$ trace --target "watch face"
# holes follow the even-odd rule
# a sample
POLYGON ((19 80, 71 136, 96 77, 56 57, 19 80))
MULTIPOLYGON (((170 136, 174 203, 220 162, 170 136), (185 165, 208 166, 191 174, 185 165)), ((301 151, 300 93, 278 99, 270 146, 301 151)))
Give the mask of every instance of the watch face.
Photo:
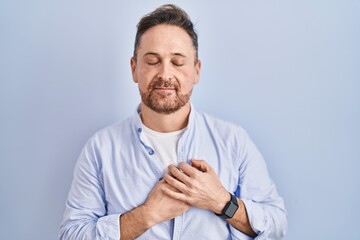
POLYGON ((236 206, 232 201, 231 203, 226 210, 225 215, 226 215, 230 218, 233 217, 233 216, 237 210, 238 208, 237 204, 236 206))
POLYGON ((224 219, 231 218, 233 217, 236 212, 238 208, 238 204, 237 199, 235 195, 230 194, 231 196, 231 200, 227 203, 222 212, 222 214, 215 214, 217 215, 224 219))

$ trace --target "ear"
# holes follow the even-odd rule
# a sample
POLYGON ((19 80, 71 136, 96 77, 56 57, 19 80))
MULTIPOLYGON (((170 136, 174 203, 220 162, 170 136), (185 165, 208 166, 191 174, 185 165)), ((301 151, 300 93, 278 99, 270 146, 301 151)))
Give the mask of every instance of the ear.
POLYGON ((138 81, 136 75, 136 63, 137 65, 136 60, 133 56, 130 60, 131 69, 133 81, 136 83, 138 83, 138 81))
POLYGON ((197 58, 195 65, 195 78, 193 83, 195 84, 199 83, 200 79, 201 63, 202 62, 198 59, 197 58))

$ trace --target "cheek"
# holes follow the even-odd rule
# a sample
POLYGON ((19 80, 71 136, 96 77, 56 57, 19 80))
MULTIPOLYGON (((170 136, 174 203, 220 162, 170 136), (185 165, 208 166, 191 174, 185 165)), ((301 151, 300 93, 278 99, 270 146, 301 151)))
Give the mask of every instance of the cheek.
POLYGON ((190 89, 193 87, 195 78, 195 72, 191 70, 183 70, 185 71, 181 71, 182 84, 183 88, 190 89))
POLYGON ((192 74, 192 71, 189 69, 184 69, 180 71, 180 73, 184 79, 190 79, 192 74))
POLYGON ((137 75, 139 87, 143 89, 147 87, 150 83, 156 74, 151 71, 145 70, 147 69, 141 69, 143 70, 139 71, 137 75))
POLYGON ((186 79, 186 81, 190 81, 192 78, 194 74, 193 68, 189 66, 188 66, 185 68, 180 70, 180 74, 182 75, 183 79, 186 79))

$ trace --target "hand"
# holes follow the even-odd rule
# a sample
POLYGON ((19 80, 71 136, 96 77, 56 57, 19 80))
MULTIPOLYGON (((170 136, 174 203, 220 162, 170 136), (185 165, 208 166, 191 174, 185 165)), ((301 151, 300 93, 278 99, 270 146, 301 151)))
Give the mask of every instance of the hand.
POLYGON ((179 168, 173 165, 168 166, 169 171, 170 172, 164 175, 164 179, 172 188, 164 188, 163 192, 168 196, 196 207, 210 210, 218 214, 220 214, 226 204, 230 199, 230 195, 226 189, 222 185, 214 170, 205 161, 192 159, 191 162, 192 166, 184 162, 180 163, 179 168))
POLYGON ((155 186, 149 194, 147 199, 143 206, 149 214, 152 221, 152 225, 174 218, 179 215, 188 210, 191 206, 187 203, 177 199, 169 197, 169 196, 164 194, 165 191, 177 192, 177 190, 171 186, 162 178, 155 186))

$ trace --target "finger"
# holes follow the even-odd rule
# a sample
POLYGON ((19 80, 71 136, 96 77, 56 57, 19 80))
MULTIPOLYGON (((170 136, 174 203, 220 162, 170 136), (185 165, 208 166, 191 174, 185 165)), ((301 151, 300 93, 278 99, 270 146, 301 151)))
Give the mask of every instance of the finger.
POLYGON ((165 181, 162 176, 156 184, 157 185, 163 184, 165 181))
POLYGON ((187 198, 185 194, 174 191, 170 190, 172 189, 167 188, 163 188, 162 190, 164 194, 171 198, 182 201, 187 203, 187 198))
POLYGON ((165 174, 164 176, 164 180, 168 183, 169 187, 170 187, 184 193, 186 190, 187 192, 187 186, 182 182, 181 182, 173 177, 169 174, 165 174))
POLYGON ((189 185, 190 180, 189 176, 188 176, 177 167, 173 165, 171 165, 167 168, 169 169, 169 173, 174 177, 180 181, 187 185, 188 183, 189 185))
POLYGON ((196 168, 201 171, 204 172, 209 172, 211 169, 210 165, 208 165, 208 163, 206 161, 202 160, 191 159, 191 161, 192 167, 196 168))
POLYGON ((192 178, 194 178, 197 174, 198 176, 199 172, 198 169, 195 168, 184 162, 181 162, 179 165, 180 169, 182 169, 184 173, 192 178))
POLYGON ((167 188, 171 190, 172 191, 177 192, 181 192, 179 190, 169 184, 164 180, 165 181, 164 184, 165 187, 163 188, 167 188))

